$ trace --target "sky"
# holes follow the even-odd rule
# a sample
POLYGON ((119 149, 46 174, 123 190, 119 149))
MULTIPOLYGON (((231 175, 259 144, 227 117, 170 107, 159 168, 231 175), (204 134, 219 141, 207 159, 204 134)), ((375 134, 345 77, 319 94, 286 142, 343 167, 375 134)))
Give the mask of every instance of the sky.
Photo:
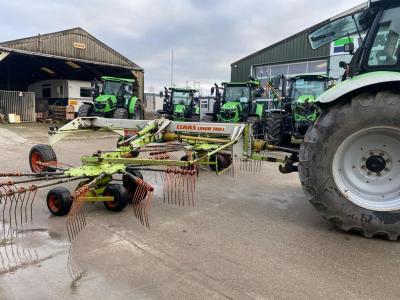
POLYGON ((203 91, 215 82, 229 81, 231 63, 346 10, 364 2, 364 0, 250 0, 245 1, 229 0, 71 0, 24 0, 0 0, 0 42, 77 27, 81 27, 140 66, 145 69, 145 91, 159 92, 163 86, 169 86, 171 81, 171 50, 174 50, 174 84, 178 86, 193 85, 199 86, 203 91))

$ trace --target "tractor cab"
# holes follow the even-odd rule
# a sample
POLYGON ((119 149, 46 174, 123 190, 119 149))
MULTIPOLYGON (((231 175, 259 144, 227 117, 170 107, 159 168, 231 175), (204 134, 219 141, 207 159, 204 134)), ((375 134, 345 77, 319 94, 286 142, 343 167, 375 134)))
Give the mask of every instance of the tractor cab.
POLYGON ((308 37, 310 44, 314 50, 341 38, 349 37, 349 42, 345 46, 345 51, 353 55, 353 57, 350 63, 340 62, 340 66, 344 69, 343 81, 358 75, 379 71, 394 71, 398 72, 400 69, 400 23, 399 19, 400 9, 398 0, 370 0, 368 9, 333 20, 314 31, 310 33, 308 37), (351 42, 350 35, 358 35, 362 45, 355 51, 354 44, 351 42), (367 37, 363 38, 364 34, 367 37))
POLYGON ((316 121, 319 111, 319 109, 314 104, 315 100, 328 89, 329 78, 325 75, 304 74, 300 75, 292 76, 287 79, 287 90, 286 101, 287 105, 284 110, 293 113, 293 121, 296 123, 301 135, 304 135, 311 122, 312 123, 316 121))
POLYGON ((199 121, 199 102, 197 94, 199 90, 188 88, 165 88, 165 92, 159 95, 164 97, 163 110, 158 112, 158 114, 167 116, 169 118, 176 121, 199 121))
POLYGON ((92 83, 92 88, 93 102, 84 102, 80 107, 78 113, 78 117, 96 116, 109 117, 119 119, 142 119, 143 113, 141 102, 138 98, 136 82, 134 79, 103 76, 100 81, 95 79, 92 83))
MULTIPOLYGON (((221 105, 219 112, 217 116, 218 121, 225 122, 235 123, 236 122, 247 122, 248 117, 256 113, 256 98, 262 96, 260 95, 263 91, 258 80, 251 80, 247 82, 228 82, 222 83, 223 91, 221 105)), ((260 117, 258 118, 262 118, 262 111, 260 117)))
POLYGON ((100 113, 108 113, 114 110, 118 107, 127 107, 129 101, 132 97, 134 92, 134 86, 135 80, 133 79, 118 78, 103 76, 101 80, 100 84, 96 81, 92 84, 94 89, 94 106, 95 112, 100 113))

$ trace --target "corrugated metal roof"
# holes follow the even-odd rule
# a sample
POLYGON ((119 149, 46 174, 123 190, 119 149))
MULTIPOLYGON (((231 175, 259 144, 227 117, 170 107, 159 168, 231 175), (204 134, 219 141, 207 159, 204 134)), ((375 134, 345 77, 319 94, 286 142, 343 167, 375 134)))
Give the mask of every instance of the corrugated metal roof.
POLYGON ((0 50, 9 51, 13 50, 16 52, 64 59, 68 59, 106 65, 123 67, 138 70, 143 70, 142 68, 97 39, 81 28, 74 28, 68 30, 14 40, 0 43, 0 50))

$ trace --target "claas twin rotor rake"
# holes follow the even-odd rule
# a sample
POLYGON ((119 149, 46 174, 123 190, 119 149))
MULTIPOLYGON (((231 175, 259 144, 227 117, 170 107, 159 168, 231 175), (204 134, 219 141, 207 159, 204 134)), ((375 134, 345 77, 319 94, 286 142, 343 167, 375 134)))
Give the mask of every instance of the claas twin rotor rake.
POLYGON ((86 202, 103 202, 108 210, 116 212, 123 210, 128 204, 132 204, 134 216, 145 226, 150 228, 149 213, 155 188, 143 179, 143 173, 156 173, 156 179, 161 180, 163 189, 163 200, 166 204, 191 207, 195 205, 196 179, 199 174, 199 169, 210 169, 219 174, 234 175, 235 169, 239 172, 259 172, 263 161, 277 160, 261 155, 260 151, 266 148, 265 142, 254 142, 250 125, 241 124, 192 123, 176 122, 165 119, 158 119, 150 121, 137 120, 107 119, 96 117, 76 118, 61 128, 49 128, 49 145, 36 145, 30 150, 29 160, 31 172, 0 173, 3 179, 0 183, 0 216, 3 226, 2 230, 5 237, 9 230, 17 231, 33 219, 32 209, 39 189, 49 189, 46 197, 47 207, 52 214, 58 216, 67 215, 66 222, 69 239, 73 241, 86 226, 86 221, 83 208, 86 202), (96 151, 93 155, 81 157, 82 166, 74 167, 58 162, 52 146, 69 134, 94 130, 111 130, 123 136, 119 141, 116 149, 108 151, 96 151), (78 183, 73 192, 60 185, 72 182, 78 183), (133 135, 127 136, 123 133, 127 130, 134 131, 133 135))

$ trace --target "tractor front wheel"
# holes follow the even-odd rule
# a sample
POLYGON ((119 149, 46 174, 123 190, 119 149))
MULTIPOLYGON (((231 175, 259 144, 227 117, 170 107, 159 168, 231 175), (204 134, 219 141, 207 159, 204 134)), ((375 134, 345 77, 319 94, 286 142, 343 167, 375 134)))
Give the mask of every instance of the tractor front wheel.
POLYGON ((124 108, 116 108, 113 114, 113 118, 116 119, 128 119, 128 110, 124 108))
POLYGON ((47 206, 49 210, 53 215, 58 216, 63 216, 69 213, 72 203, 71 195, 68 189, 67 189, 63 187, 58 187, 51 189, 48 193, 46 199, 47 206))
POLYGON ((109 210, 111 211, 118 212, 122 211, 128 203, 129 196, 128 192, 125 187, 119 184, 108 184, 104 191, 104 196, 112 196, 114 197, 114 201, 108 201, 104 202, 105 207, 109 210))
POLYGON ((291 136, 288 134, 284 133, 284 131, 283 116, 279 113, 271 113, 267 116, 266 125, 266 130, 264 139, 270 144, 273 145, 286 145, 291 143, 291 136))
POLYGON ((79 108, 77 116, 80 117, 88 117, 93 114, 93 106, 89 104, 82 104, 79 108))
POLYGON ((398 113, 400 109, 400 92, 382 91, 380 92, 360 94, 347 102, 338 102, 325 110, 314 125, 307 132, 300 152, 299 175, 304 190, 310 202, 322 215, 326 219, 342 230, 359 232, 366 237, 382 236, 390 240, 397 240, 400 234, 400 129, 400 121, 398 113))
POLYGON ((52 168, 44 165, 41 163, 55 163, 57 162, 57 158, 53 148, 48 145, 44 144, 39 144, 31 148, 29 155, 29 160, 30 168, 33 173, 38 173, 46 171, 52 171, 52 168))

